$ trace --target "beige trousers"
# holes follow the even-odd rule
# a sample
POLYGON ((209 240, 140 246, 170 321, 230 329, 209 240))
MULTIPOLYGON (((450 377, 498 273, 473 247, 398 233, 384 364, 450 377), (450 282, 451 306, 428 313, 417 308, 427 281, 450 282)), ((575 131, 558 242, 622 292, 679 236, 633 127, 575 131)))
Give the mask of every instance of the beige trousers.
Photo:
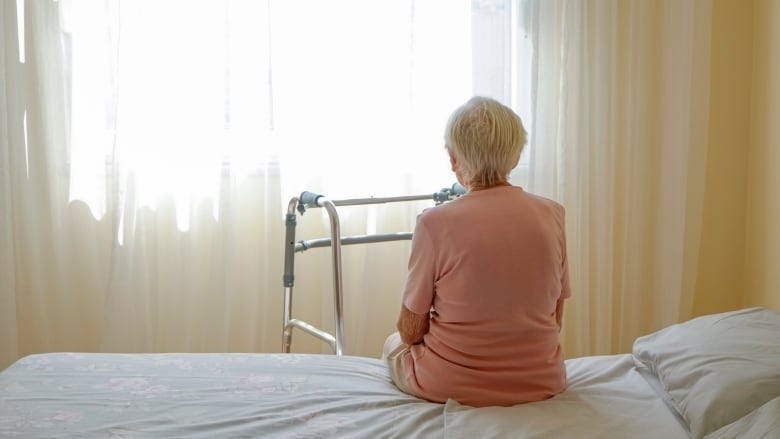
POLYGON ((382 359, 387 363, 392 381, 402 392, 413 395, 409 387, 407 379, 407 374, 404 368, 404 359, 406 355, 411 355, 408 345, 404 344, 401 340, 399 333, 395 332, 386 339, 383 350, 382 359))

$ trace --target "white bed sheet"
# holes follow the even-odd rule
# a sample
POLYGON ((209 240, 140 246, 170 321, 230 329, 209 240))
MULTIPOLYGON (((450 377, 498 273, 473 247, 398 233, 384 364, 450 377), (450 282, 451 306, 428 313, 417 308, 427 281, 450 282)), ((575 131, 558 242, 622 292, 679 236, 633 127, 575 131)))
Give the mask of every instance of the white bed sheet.
POLYGON ((400 392, 390 381, 385 365, 377 359, 344 356, 287 354, 44 354, 22 358, 0 374, 0 437, 41 438, 65 437, 70 438, 318 438, 346 437, 367 438, 415 437, 441 437, 443 405, 426 402, 400 392))
POLYGON ((435 438, 542 437, 611 438, 688 438, 688 434, 663 401, 635 369, 631 354, 568 360, 569 389, 551 400, 505 408, 469 408, 452 401, 445 405, 426 402, 400 392, 390 381, 385 365, 378 359, 345 356, 290 354, 74 354, 60 353, 27 356, 0 373, 0 437, 40 438, 44 437, 115 438, 161 437, 212 438, 256 437, 273 438, 435 438))

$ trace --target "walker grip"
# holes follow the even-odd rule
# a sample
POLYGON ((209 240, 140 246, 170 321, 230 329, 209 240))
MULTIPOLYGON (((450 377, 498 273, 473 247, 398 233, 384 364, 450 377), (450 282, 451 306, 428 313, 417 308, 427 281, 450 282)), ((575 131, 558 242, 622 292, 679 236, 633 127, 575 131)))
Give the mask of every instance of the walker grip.
POLYGON ((301 193, 299 199, 300 203, 301 203, 307 207, 319 207, 318 202, 322 195, 307 191, 301 193))
POLYGON ((436 203, 436 205, 441 204, 450 200, 454 199, 463 195, 467 192, 466 188, 458 183, 454 183, 451 187, 442 189, 438 192, 433 194, 433 199, 436 203))
POLYGON ((464 186, 458 183, 454 183, 451 188, 451 193, 456 196, 460 196, 466 194, 467 190, 464 186))

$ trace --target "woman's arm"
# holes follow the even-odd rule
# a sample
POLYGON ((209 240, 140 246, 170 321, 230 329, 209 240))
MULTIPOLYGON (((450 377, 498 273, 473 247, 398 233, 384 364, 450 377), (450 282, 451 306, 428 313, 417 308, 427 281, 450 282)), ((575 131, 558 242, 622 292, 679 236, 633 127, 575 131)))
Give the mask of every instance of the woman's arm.
POLYGON ((421 343, 425 334, 429 331, 430 321, 430 311, 433 304, 435 293, 436 265, 437 256, 432 239, 423 221, 424 213, 418 216, 412 239, 406 283, 402 297, 400 313, 397 322, 397 328, 403 343, 409 345, 421 343), (419 315, 416 311, 423 311, 419 315))
POLYGON ((423 336, 429 331, 430 321, 429 313, 423 314, 417 314, 408 309, 405 305, 402 305, 398 319, 397 326, 401 339, 405 344, 409 345, 421 343, 423 340, 423 336))

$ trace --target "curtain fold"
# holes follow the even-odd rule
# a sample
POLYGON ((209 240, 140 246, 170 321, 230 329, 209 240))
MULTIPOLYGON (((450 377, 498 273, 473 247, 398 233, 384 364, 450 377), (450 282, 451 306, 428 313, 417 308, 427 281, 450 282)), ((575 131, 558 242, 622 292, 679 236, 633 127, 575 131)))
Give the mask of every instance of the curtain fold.
POLYGON ((0 368, 15 360, 18 350, 18 342, 15 271, 15 254, 13 228, 12 177, 11 169, 18 163, 11 160, 15 151, 11 151, 10 145, 18 142, 18 131, 13 134, 9 128, 19 126, 14 121, 18 116, 11 104, 6 89, 8 83, 19 77, 20 64, 16 34, 18 34, 15 5, 8 2, 0 2, 0 23, 2 27, 0 34, 0 347, 0 368))
POLYGON ((68 176, 67 160, 68 130, 62 44, 58 26, 59 12, 57 5, 51 2, 30 2, 25 5, 23 35, 18 35, 16 6, 23 2, 3 2, 2 20, 2 82, 0 103, 3 129, 0 133, 1 158, 0 165, 3 215, 0 225, 2 268, 0 280, 0 298, 3 327, 2 360, 10 361, 26 353, 80 348, 86 350, 97 349, 94 335, 99 329, 100 306, 95 304, 104 288, 106 277, 101 270, 106 254, 96 238, 100 236, 102 225, 94 221, 85 221, 78 204, 68 205, 68 176))

